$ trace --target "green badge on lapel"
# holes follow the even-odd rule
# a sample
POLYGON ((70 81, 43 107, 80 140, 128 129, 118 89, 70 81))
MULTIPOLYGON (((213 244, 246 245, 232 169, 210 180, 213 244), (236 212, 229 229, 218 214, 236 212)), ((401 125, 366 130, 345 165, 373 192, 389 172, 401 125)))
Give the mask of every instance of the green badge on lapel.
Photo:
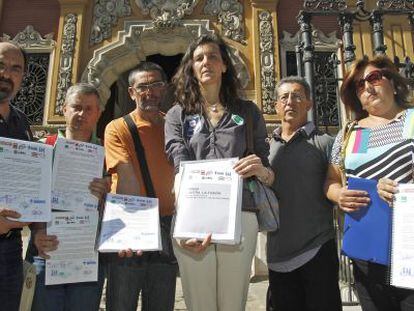
POLYGON ((234 122, 238 125, 240 125, 244 124, 244 120, 241 116, 234 114, 232 114, 232 117, 231 117, 234 122))

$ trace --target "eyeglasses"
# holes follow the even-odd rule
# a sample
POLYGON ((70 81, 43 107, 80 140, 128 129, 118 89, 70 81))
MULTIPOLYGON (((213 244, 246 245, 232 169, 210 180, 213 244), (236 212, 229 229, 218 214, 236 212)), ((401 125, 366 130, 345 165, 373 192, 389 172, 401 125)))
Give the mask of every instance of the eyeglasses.
POLYGON ((382 83, 383 77, 386 77, 385 73, 380 70, 375 70, 371 72, 366 76, 366 77, 359 80, 355 83, 357 92, 358 93, 362 92, 365 88, 365 82, 367 82, 372 85, 375 86, 376 86, 382 83))
POLYGON ((286 94, 282 94, 277 100, 283 104, 287 104, 289 100, 290 97, 292 101, 292 102, 299 103, 304 101, 304 99, 302 95, 298 93, 284 93, 286 94))
POLYGON ((147 91, 159 89, 165 86, 167 84, 163 81, 158 81, 156 82, 155 82, 147 84, 140 84, 134 87, 134 88, 137 92, 141 94, 147 91))

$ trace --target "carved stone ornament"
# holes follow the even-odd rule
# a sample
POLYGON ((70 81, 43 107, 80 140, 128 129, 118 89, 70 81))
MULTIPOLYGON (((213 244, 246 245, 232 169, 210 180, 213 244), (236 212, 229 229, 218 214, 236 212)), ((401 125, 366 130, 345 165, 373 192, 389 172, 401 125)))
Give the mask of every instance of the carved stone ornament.
POLYGON ((143 15, 150 15, 153 20, 154 27, 159 29, 166 28, 172 28, 181 25, 184 16, 192 14, 194 8, 197 4, 199 0, 135 0, 136 5, 140 8, 143 15))
MULTIPOLYGON (((94 84, 97 88, 100 95, 101 103, 105 105, 111 94, 110 87, 124 72, 134 67, 139 63, 145 60, 147 55, 159 54, 169 56, 184 53, 191 42, 203 34, 211 34, 215 32, 210 27, 209 20, 182 20, 181 25, 165 31, 159 31, 152 22, 131 20, 125 22, 124 30, 118 32, 118 36, 116 40, 105 46, 95 50, 93 58, 89 62, 85 70, 82 75, 82 81, 94 84)), ((237 49, 230 47, 230 56, 236 69, 242 86, 247 86, 250 80, 250 76, 246 65, 240 56, 237 49)))
POLYGON ((210 15, 217 15, 219 23, 221 23, 223 28, 222 31, 225 36, 231 39, 246 45, 246 39, 244 30, 243 5, 236 0, 207 0, 206 4, 204 8, 204 13, 210 15))
POLYGON ((410 11, 414 10, 414 1, 412 0, 379 0, 377 3, 378 7, 382 9, 391 10, 399 10, 410 11))
POLYGON ((129 16, 131 15, 131 9, 130 5, 129 0, 95 0, 94 14, 92 28, 91 26, 90 43, 91 45, 100 43, 105 39, 110 38, 112 33, 112 27, 116 25, 119 18, 129 16))
POLYGON ((63 108, 66 92, 71 84, 73 62, 73 58, 75 46, 76 33, 77 15, 70 13, 65 16, 64 22, 63 33, 59 66, 58 82, 57 87, 57 96, 55 108, 55 114, 63 115, 63 108))
POLYGON ((53 39, 54 33, 46 34, 43 39, 40 33, 36 31, 32 25, 28 25, 22 32, 19 32, 12 40, 9 35, 5 34, 0 39, 0 41, 7 42, 12 42, 18 45, 23 49, 32 48, 44 48, 49 49, 55 47, 56 43, 53 39))
POLYGON ((275 114, 274 105, 275 98, 274 93, 276 81, 275 76, 274 44, 274 37, 272 23, 272 17, 269 11, 261 11, 259 14, 259 36, 260 56, 261 78, 262 102, 262 108, 264 113, 269 114, 275 114))
MULTIPOLYGON (((316 50, 320 49, 325 50, 330 50, 334 51, 340 46, 341 40, 337 38, 337 33, 335 30, 327 35, 321 31, 312 27, 313 31, 312 32, 312 42, 316 50)), ((299 31, 294 35, 286 31, 282 31, 282 39, 280 43, 281 47, 288 51, 295 51, 295 46, 299 44, 301 40, 301 31, 299 31)))
POLYGON ((303 5, 306 11, 342 11, 348 8, 345 0, 305 0, 303 5))

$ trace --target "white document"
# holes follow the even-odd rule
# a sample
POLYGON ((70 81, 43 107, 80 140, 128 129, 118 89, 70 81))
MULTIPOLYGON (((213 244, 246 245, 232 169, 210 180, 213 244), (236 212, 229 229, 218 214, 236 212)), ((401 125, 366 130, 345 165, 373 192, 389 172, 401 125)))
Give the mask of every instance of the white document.
POLYGON ((391 285, 399 287, 414 289, 414 184, 401 184, 399 187, 399 191, 395 196, 393 207, 392 241, 391 252, 391 274, 390 281, 391 285))
POLYGON ((94 144, 61 138, 58 138, 55 145, 55 151, 53 167, 52 192, 52 209, 69 211, 80 210, 96 210, 98 207, 98 198, 91 194, 88 188, 93 178, 102 178, 104 155, 104 147, 94 144))
POLYGON ((158 198, 152 198, 126 195, 108 194, 107 197, 101 228, 98 252, 117 252, 121 250, 127 249, 149 251, 160 250, 162 249, 160 233, 159 213, 158 198))
POLYGON ((51 184, 52 164, 53 147, 43 144, 11 139, 0 137, 0 169, 1 173, 0 184, 0 206, 4 206, 18 212, 22 215, 19 221, 26 222, 46 222, 51 220, 51 184))
POLYGON ((182 165, 180 182, 177 201, 177 212, 173 238, 190 238, 203 239, 210 233, 212 233, 212 242, 226 244, 236 244, 240 243, 241 233, 241 214, 242 182, 241 177, 234 171, 233 167, 238 159, 232 158, 230 159, 195 161, 183 162, 182 165))
POLYGON ((89 282, 97 281, 98 275, 98 253, 95 249, 96 235, 99 216, 98 211, 82 212, 52 212, 52 221, 47 224, 47 235, 56 235, 59 241, 58 249, 48 253, 51 258, 46 260, 46 269, 45 284, 50 285, 70 283, 89 282))

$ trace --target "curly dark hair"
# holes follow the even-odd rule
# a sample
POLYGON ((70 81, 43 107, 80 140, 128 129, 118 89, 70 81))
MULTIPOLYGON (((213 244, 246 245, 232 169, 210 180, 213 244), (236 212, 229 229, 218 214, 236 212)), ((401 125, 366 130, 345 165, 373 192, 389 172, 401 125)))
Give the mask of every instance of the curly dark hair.
POLYGON ((403 108, 408 108, 412 107, 410 100, 409 84, 407 79, 400 75, 398 69, 388 57, 384 56, 377 56, 371 59, 365 57, 355 62, 345 76, 343 83, 340 90, 341 98, 345 106, 350 108, 351 111, 355 113, 356 119, 359 120, 368 116, 367 111, 363 110, 362 105, 357 95, 356 82, 356 77, 360 75, 365 69, 369 65, 380 69, 388 80, 393 81, 396 94, 394 96, 396 104, 403 108))
POLYGON ((203 97, 200 91, 199 83, 193 72, 193 54, 198 46, 208 44, 216 44, 219 48, 222 59, 227 69, 225 73, 222 74, 222 80, 220 92, 220 100, 223 105, 231 110, 239 100, 240 96, 240 84, 234 67, 229 55, 228 45, 217 35, 209 34, 207 35, 203 35, 198 38, 189 45, 185 54, 182 59, 178 69, 172 80, 175 87, 176 104, 181 105, 186 114, 202 113, 202 109, 203 97))

